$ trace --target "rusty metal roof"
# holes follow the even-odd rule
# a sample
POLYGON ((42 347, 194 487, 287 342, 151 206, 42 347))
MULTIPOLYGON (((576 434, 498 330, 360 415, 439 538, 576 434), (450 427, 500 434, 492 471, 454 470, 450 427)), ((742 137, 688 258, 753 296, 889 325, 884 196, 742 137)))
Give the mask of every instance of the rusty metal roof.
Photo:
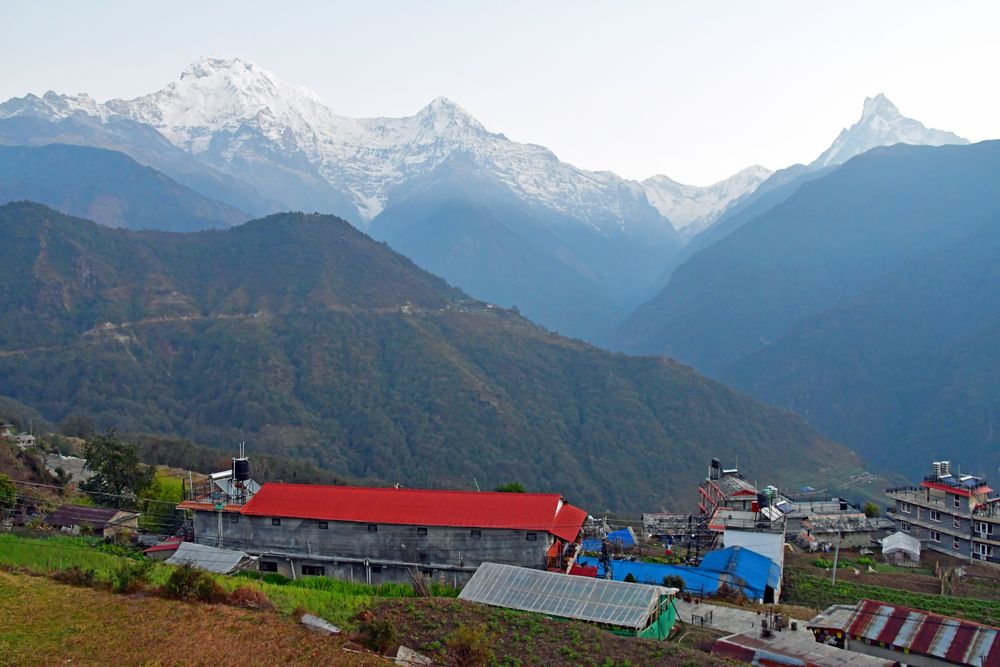
POLYGON ((871 600, 862 600, 857 604, 846 625, 845 632, 854 639, 902 651, 929 656, 956 664, 977 667, 984 665, 1000 665, 1000 629, 968 621, 871 600))

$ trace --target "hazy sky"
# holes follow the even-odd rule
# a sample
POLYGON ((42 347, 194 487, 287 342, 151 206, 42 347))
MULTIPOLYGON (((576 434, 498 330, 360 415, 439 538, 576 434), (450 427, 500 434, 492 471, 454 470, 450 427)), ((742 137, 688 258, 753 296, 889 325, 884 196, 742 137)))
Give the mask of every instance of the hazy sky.
POLYGON ((87 92, 99 100, 140 95, 163 87, 201 55, 239 56, 254 61, 286 81, 314 89, 335 112, 351 116, 410 115, 440 94, 455 100, 488 127, 518 141, 544 144, 562 159, 588 169, 609 169, 635 179, 661 172, 686 183, 707 184, 756 162, 773 169, 814 159, 844 127, 858 119, 864 97, 883 91, 907 115, 974 140, 1000 137, 1000 2, 745 2, 482 2, 249 2, 0 2, 0 98, 33 92, 87 92))

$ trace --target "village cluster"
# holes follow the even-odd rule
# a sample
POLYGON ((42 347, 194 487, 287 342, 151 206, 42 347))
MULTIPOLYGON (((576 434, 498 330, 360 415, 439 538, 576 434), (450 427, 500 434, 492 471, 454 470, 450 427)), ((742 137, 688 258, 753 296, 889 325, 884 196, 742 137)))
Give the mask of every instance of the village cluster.
MULTIPOLYGON (((688 513, 645 513, 640 523, 595 517, 555 493, 519 493, 261 483, 254 480, 249 458, 240 453, 229 469, 209 475, 203 488, 188 488, 188 497, 176 507, 186 518, 177 536, 140 535, 148 557, 229 575, 247 569, 294 578, 326 577, 369 584, 412 582, 416 578, 461 589, 460 597, 470 602, 591 622, 618 634, 664 640, 679 621, 733 630, 712 647, 715 654, 757 665, 765 658, 788 665, 1000 665, 1000 629, 961 619, 872 600, 830 607, 807 624, 759 610, 780 601, 787 552, 817 552, 836 561, 841 549, 854 549, 899 566, 916 566, 927 549, 966 560, 1000 563, 1000 500, 979 476, 952 474, 950 462, 934 462, 931 473, 919 485, 887 490, 894 503, 886 517, 872 516, 840 497, 817 499, 815 493, 788 494, 771 485, 759 490, 735 468, 725 468, 714 458, 700 484, 698 510, 688 513), (712 604, 716 599, 759 604, 757 612, 712 604)), ((65 505, 44 518, 48 525, 73 534, 85 529, 107 537, 139 531, 139 513, 110 508, 65 505)))

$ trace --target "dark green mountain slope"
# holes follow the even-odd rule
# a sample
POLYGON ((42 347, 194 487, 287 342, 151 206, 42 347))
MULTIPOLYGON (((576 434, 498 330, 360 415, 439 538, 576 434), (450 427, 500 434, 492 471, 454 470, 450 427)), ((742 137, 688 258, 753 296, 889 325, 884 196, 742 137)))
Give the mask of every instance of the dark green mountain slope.
POLYGON ((697 254, 677 269, 667 287, 632 316, 621 332, 626 351, 667 353, 711 375, 718 375, 732 363, 773 343, 797 324, 855 293, 883 273, 906 261, 969 236, 995 222, 1000 203, 996 177, 1000 170, 1000 142, 986 142, 970 146, 921 147, 900 145, 869 151, 822 178, 801 185, 794 195, 697 254))
POLYGON ((826 433, 854 446, 875 467, 904 471, 912 477, 923 473, 929 461, 946 459, 977 468, 962 471, 995 473, 1000 467, 1000 316, 1000 210, 987 230, 901 265, 836 306, 795 326, 790 332, 761 351, 742 360, 728 370, 724 376, 769 402, 793 408, 826 433))
POLYGON ((23 200, 38 201, 67 214, 81 216, 109 226, 136 229, 156 229, 170 231, 189 231, 229 227, 247 221, 250 215, 202 196, 151 168, 141 165, 123 153, 96 148, 58 144, 43 146, 0 146, 0 203, 23 200))
POLYGON ((469 488, 474 477, 484 487, 515 479, 537 490, 558 489, 594 510, 688 507, 709 456, 739 457, 751 475, 795 481, 822 478, 831 462, 842 468, 858 464, 849 452, 825 440, 790 413, 769 408, 671 361, 610 354, 542 330, 512 312, 475 302, 335 217, 280 214, 225 231, 176 234, 114 230, 64 216, 39 205, 20 203, 0 208, 0 226, 7 241, 0 248, 0 390, 57 420, 75 410, 127 431, 171 433, 227 448, 241 438, 272 454, 307 459, 349 477, 469 488))

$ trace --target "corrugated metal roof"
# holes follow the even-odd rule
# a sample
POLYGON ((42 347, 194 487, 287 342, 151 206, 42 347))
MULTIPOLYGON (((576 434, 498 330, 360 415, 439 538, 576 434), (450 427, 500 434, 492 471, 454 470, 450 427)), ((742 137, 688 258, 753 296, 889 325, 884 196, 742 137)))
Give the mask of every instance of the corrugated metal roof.
POLYGON ((657 608, 663 595, 674 595, 677 589, 568 575, 493 563, 483 563, 463 589, 459 597, 464 600, 547 615, 595 622, 639 630, 647 627, 650 616, 657 608))
POLYGON ((507 529, 548 532, 567 541, 575 540, 587 515, 585 511, 563 502, 558 494, 507 493, 287 484, 267 483, 241 510, 246 515, 301 518, 362 523, 507 529))
POLYGON ((871 600, 862 600, 857 604, 846 625, 845 632, 853 638, 884 645, 899 650, 907 650, 912 653, 930 656, 956 664, 978 667, 985 665, 1000 665, 1000 629, 968 621, 871 600))
MULTIPOLYGON (((118 515, 122 510, 114 508, 107 508, 73 505, 65 504, 46 516, 45 520, 48 525, 59 527, 86 524, 102 529, 118 515)), ((123 513, 123 521, 138 515, 134 513, 123 513)))
POLYGON ((245 559, 250 558, 246 552, 222 549, 190 542, 181 542, 172 556, 164 561, 166 564, 177 565, 188 564, 198 568, 217 573, 226 574, 232 572, 245 559))

